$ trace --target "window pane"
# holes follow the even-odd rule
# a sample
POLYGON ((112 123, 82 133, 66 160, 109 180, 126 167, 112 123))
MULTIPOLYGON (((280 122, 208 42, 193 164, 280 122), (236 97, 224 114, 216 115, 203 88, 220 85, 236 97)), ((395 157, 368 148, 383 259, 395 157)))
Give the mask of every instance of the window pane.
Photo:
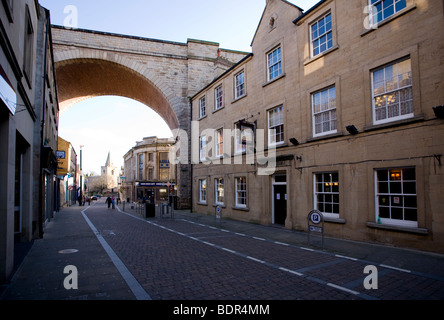
POLYGON ((396 7, 395 5, 396 11, 397 12, 405 8, 406 8, 406 0, 400 0, 396 2, 396 7))
POLYGON ((320 173, 315 175, 316 190, 315 192, 316 206, 318 210, 326 214, 334 214, 339 215, 339 203, 340 199, 339 190, 339 175, 336 171, 331 173, 320 173))
POLYGON ((408 196, 404 197, 404 203, 405 207, 412 208, 417 208, 417 200, 416 196, 408 196))
POLYGON ((325 208, 324 206, 325 213, 333 213, 333 205, 330 203, 325 203, 325 208))
POLYGON ((408 222, 407 226, 416 226, 410 222, 417 222, 417 207, 416 184, 416 172, 415 168, 407 168, 405 169, 377 170, 377 182, 378 188, 377 193, 378 197, 377 204, 379 211, 380 218, 389 219, 383 223, 394 223, 404 225, 408 222), (389 179, 391 181, 385 181, 389 179))
POLYGON ((403 213, 403 209, 401 208, 392 208, 391 213, 391 219, 402 220, 404 220, 403 213))
POLYGON ((411 67, 410 58, 373 72, 373 94, 375 113, 375 121, 380 121, 393 119, 394 120, 408 116, 413 115, 413 97, 411 67))
POLYGON ((377 172, 378 181, 388 181, 388 171, 386 170, 381 170, 377 172))
POLYGON ((323 17, 313 24, 311 28, 312 41, 313 53, 313 57, 329 49, 333 46, 332 22, 331 14, 327 14, 329 15, 323 17))
POLYGON ((391 198, 391 203, 392 207, 403 207, 403 197, 399 196, 394 196, 392 197, 391 198))
POLYGON ((339 214, 339 204, 334 204, 333 207, 333 213, 335 214, 339 214))
MULTIPOLYGON (((330 194, 326 194, 325 197, 325 202, 328 203, 332 203, 333 201, 333 196, 330 194)), ((331 190, 326 191, 329 192, 331 192, 331 190)))
POLYGON ((413 168, 409 169, 403 169, 403 180, 406 181, 416 181, 416 170, 413 168))
POLYGON ((403 185, 403 190, 404 194, 416 194, 416 182, 404 182, 403 185))
POLYGON ((391 182, 390 185, 390 193, 393 194, 393 193, 400 194, 402 193, 402 189, 401 186, 402 186, 400 182, 391 182))
POLYGON ((337 130, 336 102, 336 91, 335 87, 333 87, 317 93, 313 94, 313 111, 314 131, 314 135, 317 135, 325 133, 329 133, 337 130))
POLYGON ((379 205, 384 206, 389 206, 390 204, 390 198, 387 196, 380 196, 379 199, 379 205))
POLYGON ((389 193, 388 183, 384 182, 379 182, 378 187, 378 191, 379 193, 383 193, 385 194, 389 193))
POLYGON ((415 209, 405 209, 405 220, 410 221, 417 221, 417 210, 415 209))
POLYGON ((380 218, 384 218, 389 219, 390 217, 390 209, 387 207, 380 207, 379 210, 379 216, 380 218))

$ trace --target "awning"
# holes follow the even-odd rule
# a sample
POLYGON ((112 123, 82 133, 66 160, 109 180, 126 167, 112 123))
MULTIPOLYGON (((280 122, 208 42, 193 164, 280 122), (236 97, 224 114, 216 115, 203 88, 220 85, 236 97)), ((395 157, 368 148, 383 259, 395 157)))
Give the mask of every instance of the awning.
POLYGON ((1 65, 0 68, 0 98, 3 103, 4 103, 11 113, 13 115, 15 115, 17 102, 17 97, 15 92, 11 85, 9 80, 7 76, 2 67, 1 65))

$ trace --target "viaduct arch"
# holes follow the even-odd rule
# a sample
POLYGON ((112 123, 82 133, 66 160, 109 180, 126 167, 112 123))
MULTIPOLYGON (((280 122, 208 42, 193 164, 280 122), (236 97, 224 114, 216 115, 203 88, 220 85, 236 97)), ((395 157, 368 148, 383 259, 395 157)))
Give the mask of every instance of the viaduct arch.
MULTIPOLYGON (((219 75, 244 57, 247 53, 221 49, 217 43, 188 39, 187 43, 181 43, 79 29, 70 29, 58 26, 52 26, 52 37, 58 88, 60 115, 82 100, 103 95, 112 95, 130 98, 138 101, 153 109, 163 118, 173 132, 178 128, 189 132, 191 115, 188 99, 219 75)), ((181 164, 177 171, 178 194, 181 208, 185 209, 191 207, 191 172, 189 164, 181 164)))

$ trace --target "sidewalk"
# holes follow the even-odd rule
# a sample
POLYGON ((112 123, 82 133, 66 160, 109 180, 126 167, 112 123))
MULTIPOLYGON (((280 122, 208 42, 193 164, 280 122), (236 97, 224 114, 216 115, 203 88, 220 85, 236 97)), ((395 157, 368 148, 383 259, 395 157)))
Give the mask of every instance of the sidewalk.
POLYGON ((32 247, 15 274, 9 284, 4 285, 3 291, 0 288, 0 300, 135 300, 134 296, 97 239, 95 235, 86 222, 81 213, 86 207, 73 206, 62 210, 56 216, 47 226, 43 239, 35 240, 32 247), (64 268, 69 265, 77 266, 80 277, 79 276, 78 290, 65 290, 64 281, 68 274, 64 274, 64 268))
MULTIPOLYGON (((31 249, 9 284, 0 289, 0 300, 135 300, 134 295, 84 219, 81 213, 86 207, 75 206, 62 210, 49 224, 45 231, 44 239, 36 240, 31 249), (73 265, 77 267, 79 272, 79 290, 65 290, 63 283, 67 275, 62 272, 67 265, 73 265), (74 253, 70 253, 72 249, 79 250, 74 253)), ((226 219, 217 222, 214 216, 192 214, 188 211, 176 210, 173 217, 163 217, 149 218, 154 220, 167 219, 185 219, 197 223, 208 225, 251 236, 286 243, 293 245, 341 255, 367 261, 371 264, 380 264, 435 276, 444 279, 444 255, 388 247, 329 238, 325 238, 324 250, 320 247, 321 242, 319 237, 313 237, 309 246, 306 233, 290 231, 280 228, 253 224, 226 219)), ((140 213, 126 204, 125 212, 142 218, 140 213)), ((123 211, 123 204, 118 206, 123 211)))

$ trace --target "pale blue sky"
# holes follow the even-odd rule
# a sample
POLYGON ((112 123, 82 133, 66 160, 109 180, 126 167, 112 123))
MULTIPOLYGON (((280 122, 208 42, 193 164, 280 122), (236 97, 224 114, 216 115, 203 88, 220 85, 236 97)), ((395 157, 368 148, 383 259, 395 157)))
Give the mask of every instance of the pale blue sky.
MULTIPOLYGON (((265 6, 266 0, 106 0, 39 0, 40 4, 51 11, 51 24, 63 25, 68 16, 63 10, 70 5, 77 7, 79 28, 185 43, 188 38, 217 42, 223 48, 251 52, 250 45, 265 6)), ((123 155, 144 137, 152 136, 167 137, 171 136, 171 132, 162 119, 148 107, 132 100, 118 97, 99 97, 84 101, 74 106, 60 117, 59 135, 72 143, 78 155, 83 144, 83 171, 99 173, 100 167, 104 165, 109 150, 115 165, 119 167, 123 165, 123 155)), ((290 2, 307 11, 320 0, 291 0, 290 2)))

